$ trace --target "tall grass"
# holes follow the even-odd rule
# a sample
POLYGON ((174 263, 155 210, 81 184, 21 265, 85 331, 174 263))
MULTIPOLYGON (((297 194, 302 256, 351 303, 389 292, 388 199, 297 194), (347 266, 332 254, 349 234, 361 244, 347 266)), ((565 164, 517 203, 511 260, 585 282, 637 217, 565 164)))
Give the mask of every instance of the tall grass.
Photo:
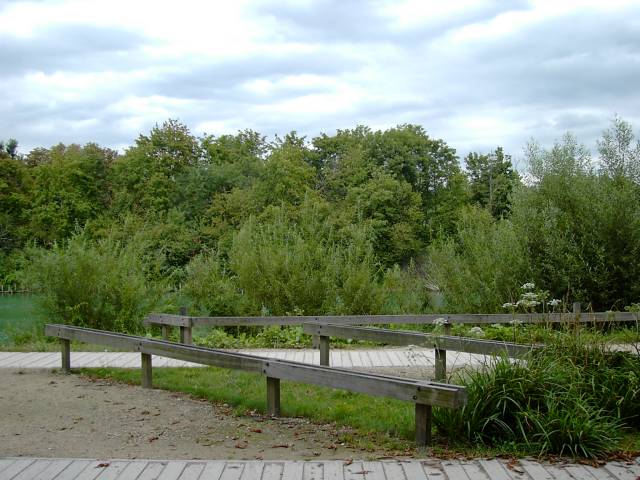
POLYGON ((515 363, 505 358, 499 358, 486 370, 472 375, 462 382, 467 385, 468 404, 457 411, 440 409, 435 412, 435 420, 439 430, 451 438, 458 438, 470 443, 478 442, 492 446, 511 444, 536 454, 556 454, 589 457, 597 457, 617 449, 624 430, 637 430, 640 425, 640 357, 624 352, 610 352, 603 343, 583 341, 580 337, 567 333, 531 356, 526 362, 515 363))

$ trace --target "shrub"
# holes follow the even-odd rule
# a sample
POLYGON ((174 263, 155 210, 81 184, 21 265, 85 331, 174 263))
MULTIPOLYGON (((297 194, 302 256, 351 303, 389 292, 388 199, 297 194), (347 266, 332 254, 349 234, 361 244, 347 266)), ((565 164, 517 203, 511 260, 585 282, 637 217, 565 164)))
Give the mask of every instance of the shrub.
POLYGON ((144 245, 134 243, 124 244, 108 238, 94 242, 88 241, 83 233, 77 233, 65 245, 57 244, 50 250, 31 248, 28 252, 29 262, 22 274, 27 284, 43 293, 42 300, 44 311, 51 321, 66 323, 80 326, 120 332, 137 333, 143 329, 141 321, 144 316, 157 306, 166 290, 162 282, 149 280, 147 273, 154 269, 153 264, 148 264, 149 258, 144 256, 144 245))
POLYGON ((640 414, 640 358, 625 352, 609 352, 603 344, 586 343, 580 337, 567 333, 531 356, 526 362, 513 363, 505 358, 498 358, 493 365, 462 380, 467 386, 468 404, 457 411, 435 409, 435 421, 440 431, 449 437, 491 445, 515 444, 538 454, 546 453, 590 457, 598 457, 617 448, 623 428, 638 429, 640 414))

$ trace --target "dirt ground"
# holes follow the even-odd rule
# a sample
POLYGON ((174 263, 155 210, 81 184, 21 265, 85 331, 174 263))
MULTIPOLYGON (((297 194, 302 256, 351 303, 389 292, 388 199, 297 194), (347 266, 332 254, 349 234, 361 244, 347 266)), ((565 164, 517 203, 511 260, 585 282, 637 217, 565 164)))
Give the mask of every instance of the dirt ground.
POLYGON ((291 460, 373 458, 385 457, 388 453, 383 451, 367 452, 353 449, 339 443, 335 425, 314 425, 303 419, 292 418, 272 419, 257 415, 236 417, 228 405, 213 404, 192 398, 187 395, 91 379, 74 374, 66 375, 46 371, 1 369, 0 377, 0 457, 15 456, 103 458, 194 459, 287 459, 291 460))

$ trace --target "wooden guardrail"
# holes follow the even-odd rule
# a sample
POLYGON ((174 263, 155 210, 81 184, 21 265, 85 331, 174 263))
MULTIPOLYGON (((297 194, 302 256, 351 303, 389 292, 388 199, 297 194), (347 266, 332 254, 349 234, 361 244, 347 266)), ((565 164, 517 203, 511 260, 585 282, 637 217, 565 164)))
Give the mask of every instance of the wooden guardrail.
POLYGON ((63 371, 69 372, 71 367, 70 356, 70 341, 74 340, 86 343, 98 344, 141 353, 142 367, 142 387, 152 388, 152 354, 201 364, 260 373, 267 377, 267 413, 276 416, 280 415, 280 380, 284 379, 408 401, 415 403, 416 443, 421 447, 431 442, 431 420, 432 406, 459 408, 466 403, 465 387, 384 375, 379 375, 294 362, 200 347, 141 337, 85 328, 54 324, 47 324, 44 331, 47 336, 60 338, 63 371))
POLYGON ((413 315, 356 315, 334 316, 280 316, 258 317, 212 317, 188 316, 186 308, 182 307, 180 315, 157 313, 151 313, 145 319, 143 324, 161 326, 164 338, 168 340, 170 327, 179 327, 181 343, 192 344, 192 327, 197 326, 259 326, 282 325, 301 325, 305 323, 327 323, 345 325, 415 324, 444 324, 446 334, 452 324, 531 324, 584 323, 627 322, 638 321, 638 314, 633 312, 581 312, 579 304, 574 304, 572 313, 523 314, 435 314, 413 315))
POLYGON ((303 332, 310 335, 319 336, 320 364, 328 366, 330 362, 330 337, 364 340, 393 345, 412 345, 433 348, 435 352, 435 377, 436 381, 446 382, 446 360, 447 350, 487 355, 505 355, 512 358, 523 358, 534 349, 539 348, 539 345, 525 345, 507 342, 476 339, 465 337, 442 335, 434 335, 425 333, 369 327, 363 327, 316 323, 305 323, 303 327, 303 332))

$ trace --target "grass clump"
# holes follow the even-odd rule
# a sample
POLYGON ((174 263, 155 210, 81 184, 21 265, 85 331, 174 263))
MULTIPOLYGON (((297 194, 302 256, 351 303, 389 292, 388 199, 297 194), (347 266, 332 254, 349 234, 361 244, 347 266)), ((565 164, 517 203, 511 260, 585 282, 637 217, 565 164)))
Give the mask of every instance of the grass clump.
POLYGON ((458 411, 437 409, 434 415, 439 431, 450 438, 461 439, 465 444, 479 443, 489 446, 512 444, 521 451, 538 455, 553 454, 586 457, 600 457, 619 449, 625 431, 637 431, 640 424, 640 357, 628 353, 609 351, 604 344, 592 341, 586 343, 578 336, 567 334, 531 355, 527 362, 513 363, 505 358, 496 359, 492 367, 472 375, 463 381, 467 386, 468 404, 458 411))

